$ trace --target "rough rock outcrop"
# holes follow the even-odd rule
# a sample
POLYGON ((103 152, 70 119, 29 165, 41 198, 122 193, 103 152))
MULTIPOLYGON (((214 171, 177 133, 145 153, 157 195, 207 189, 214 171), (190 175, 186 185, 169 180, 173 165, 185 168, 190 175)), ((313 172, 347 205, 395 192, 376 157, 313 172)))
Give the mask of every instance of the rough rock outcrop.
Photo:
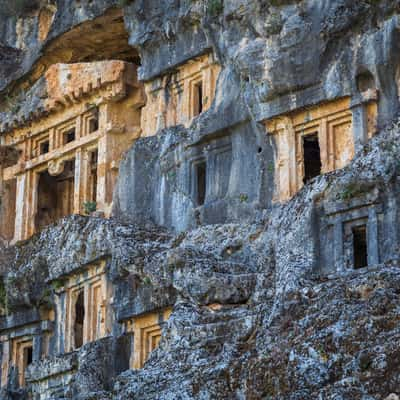
MULTIPOLYGON (((44 75, 53 64, 115 59, 140 63, 139 80, 148 83, 161 77, 168 81, 178 66, 208 52, 213 53, 221 68, 212 105, 189 125, 163 127, 154 136, 140 138, 127 152, 119 168, 118 182, 113 197, 113 216, 108 220, 93 216, 68 216, 24 242, 9 244, 0 242, 0 329, 13 341, 16 328, 34 337, 36 349, 26 373, 27 388, 17 388, 21 372, 12 367, 0 375, 9 382, 0 395, 1 399, 91 399, 190 400, 238 399, 293 400, 394 400, 400 396, 399 311, 400 132, 399 113, 400 40, 399 1, 303 0, 136 0, 132 1, 90 0, 38 1, 34 8, 0 14, 0 131, 5 133, 15 125, 29 127, 31 117, 45 114, 49 95, 44 75), (359 77, 371 76, 378 109, 378 131, 345 168, 314 177, 288 202, 280 203, 273 199, 279 165, 276 143, 263 124, 269 119, 336 99, 349 98, 350 111, 360 104, 363 90, 359 77), (112 283, 110 327, 106 336, 62 354, 57 346, 55 320, 62 319, 59 293, 66 280, 98 262, 104 263, 106 279, 112 283), (140 370, 130 369, 132 344, 126 328, 133 318, 169 308, 173 311, 167 322, 163 320, 160 344, 140 370), (207 188, 215 195, 199 207, 193 200, 191 171, 193 160, 208 154, 219 154, 222 147, 224 158, 210 169, 221 177, 207 188), (362 224, 368 246, 367 265, 350 265, 354 250, 345 238, 353 233, 362 224)), ((2 168, 21 154, 1 144, 2 168)), ((354 116, 354 126, 361 126, 354 116)))

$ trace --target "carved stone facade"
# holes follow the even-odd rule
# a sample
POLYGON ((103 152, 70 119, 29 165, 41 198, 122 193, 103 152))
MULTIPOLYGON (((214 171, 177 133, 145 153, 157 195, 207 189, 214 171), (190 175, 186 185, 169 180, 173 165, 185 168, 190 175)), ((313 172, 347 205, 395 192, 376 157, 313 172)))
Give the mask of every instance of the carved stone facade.
MULTIPOLYGON (((276 185, 274 197, 275 201, 286 201, 299 191, 308 180, 318 175, 342 168, 350 162, 354 155, 355 140, 353 130, 353 118, 350 106, 350 99, 346 98, 298 111, 266 121, 267 133, 275 136, 276 152, 276 185)), ((376 103, 368 103, 366 111, 368 117, 367 124, 363 125, 363 129, 367 129, 366 139, 372 137, 376 130, 376 103)))
POLYGON ((85 344, 107 336, 111 333, 113 317, 112 314, 110 300, 113 296, 111 284, 108 282, 105 271, 105 261, 88 266, 81 272, 71 274, 62 282, 62 286, 56 290, 56 301, 57 325, 56 325, 58 348, 60 352, 66 353, 76 350, 85 344))
POLYGON ((1 370, 1 387, 12 385, 19 387, 25 387, 25 376, 26 370, 32 362, 37 361, 48 354, 49 348, 49 338, 53 331, 54 312, 49 311, 41 315, 37 312, 33 313, 19 312, 3 318, 0 322, 0 341, 2 349, 1 370))
POLYGON ((133 369, 138 369, 142 368, 149 357, 151 352, 157 348, 161 339, 162 331, 162 326, 165 321, 168 320, 172 310, 169 308, 165 310, 147 313, 133 318, 125 322, 126 332, 133 334, 133 344, 131 352, 131 360, 130 364, 133 369))
POLYGON ((146 103, 142 113, 142 127, 144 136, 151 136, 161 129, 174 126, 181 124, 185 126, 189 126, 193 118, 209 108, 214 100, 216 84, 220 71, 220 67, 216 62, 212 54, 208 54, 192 60, 178 67, 175 71, 145 83, 146 103))
POLYGON ((109 216, 112 202, 113 189, 118 172, 119 162, 123 154, 140 134, 140 109, 143 105, 142 89, 136 78, 136 69, 134 65, 118 61, 111 61, 86 64, 54 65, 45 73, 49 96, 46 109, 30 117, 31 122, 17 121, 2 138, 2 146, 19 150, 19 157, 13 165, 3 163, 0 167, 0 183, 3 194, 6 199, 6 208, 1 211, 1 235, 5 240, 14 241, 26 239, 43 227, 66 215, 86 213, 95 209, 109 216))

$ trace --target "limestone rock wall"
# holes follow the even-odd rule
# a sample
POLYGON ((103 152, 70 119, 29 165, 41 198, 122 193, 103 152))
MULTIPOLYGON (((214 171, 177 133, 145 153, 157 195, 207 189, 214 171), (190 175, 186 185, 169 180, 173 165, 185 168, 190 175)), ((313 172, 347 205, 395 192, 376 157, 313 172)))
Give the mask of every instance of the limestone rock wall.
MULTIPOLYGON (((116 59, 140 64, 138 79, 148 84, 201 55, 212 53, 220 69, 214 99, 210 107, 185 126, 169 127, 137 140, 122 161, 114 194, 112 219, 75 215, 61 219, 28 240, 8 246, 0 242, 0 342, 2 399, 64 400, 69 399, 157 399, 394 400, 400 396, 398 340, 399 330, 399 138, 399 1, 303 0, 144 0, 122 1, 92 0, 36 1, 31 7, 0 12, 0 132, 5 132, 16 123, 29 127, 31 119, 43 113, 50 96, 44 75, 53 64, 116 59), (377 107, 377 135, 357 147, 355 157, 346 167, 315 177, 285 203, 273 202, 278 161, 276 143, 266 130, 264 121, 340 98, 349 99, 351 111, 362 104, 364 91, 359 76, 373 77, 373 105, 377 107), (83 344, 70 353, 65 353, 63 337, 65 281, 99 262, 105 266, 105 278, 111 285, 106 336, 83 344), (163 321, 160 341, 141 370, 132 370, 132 329, 136 317, 172 308, 170 319, 163 321), (30 365, 25 372, 25 387, 20 387, 21 371, 15 366, 14 341, 31 342, 30 365), (200 161, 209 164, 206 200, 199 201, 192 175, 200 161), (369 250, 363 265, 355 266, 354 232, 361 227, 369 250)), ((363 125, 353 112, 353 128, 362 132, 363 125)))

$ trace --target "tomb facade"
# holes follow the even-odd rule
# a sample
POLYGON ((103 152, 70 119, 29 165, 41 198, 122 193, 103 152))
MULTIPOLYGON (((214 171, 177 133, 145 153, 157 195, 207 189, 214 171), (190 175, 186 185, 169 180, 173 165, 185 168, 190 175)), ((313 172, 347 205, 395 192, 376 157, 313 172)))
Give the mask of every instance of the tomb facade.
POLYGON ((368 190, 368 188, 359 188, 354 184, 348 189, 341 192, 346 199, 324 201, 318 212, 320 216, 318 235, 321 271, 323 275, 338 274, 367 267, 372 267, 384 263, 397 262, 398 258, 396 243, 398 235, 396 225, 392 223, 398 219, 398 208, 397 201, 392 195, 388 196, 384 195, 377 190, 368 190))
POLYGON ((174 126, 181 124, 188 127, 194 118, 210 107, 214 99, 217 79, 220 71, 220 67, 216 62, 212 54, 207 54, 189 61, 182 65, 177 67, 175 71, 164 75, 153 80, 145 82, 146 104, 142 113, 142 120, 141 124, 144 136, 151 136, 161 129, 174 126))
MULTIPOLYGON (((350 98, 344 98, 274 118, 265 122, 267 132, 275 138, 276 153, 275 166, 275 185, 274 201, 287 201, 302 188, 304 184, 314 177, 346 166, 353 158, 355 151, 355 135, 359 129, 359 125, 354 129, 350 98)), ((366 122, 361 128, 365 130, 363 144, 368 139, 372 137, 376 130, 376 121, 377 109, 373 97, 362 110, 366 118, 366 122)))
POLYGON ((71 274, 64 278, 56 292, 55 304, 57 317, 56 325, 57 349, 59 353, 67 353, 78 349, 87 343, 95 341, 111 334, 113 319, 113 315, 111 307, 111 300, 113 296, 112 284, 108 280, 106 274, 106 262, 103 261, 86 267, 82 271, 71 274))
POLYGON ((151 352, 157 348, 161 339, 162 333, 162 327, 165 322, 170 316, 172 311, 170 307, 163 310, 146 313, 142 315, 137 316, 125 321, 125 329, 127 333, 133 335, 130 364, 132 369, 141 369, 149 357, 151 352))
POLYGON ((0 324, 1 362, 1 388, 10 385, 21 388, 25 387, 26 383, 26 370, 33 362, 39 360, 47 355, 49 350, 49 339, 53 332, 54 313, 50 311, 41 313, 30 310, 17 312, 1 319, 0 324))
POLYGON ((17 151, 19 155, 14 159, 14 163, 4 162, 0 168, 0 187, 6 202, 0 213, 1 218, 0 225, 2 238, 9 242, 27 239, 42 228, 64 216, 72 214, 84 214, 96 210, 106 216, 110 215, 113 189, 117 178, 119 163, 123 153, 140 135, 140 109, 143 105, 143 90, 136 78, 136 67, 132 64, 119 61, 72 64, 68 65, 60 64, 53 65, 45 74, 48 96, 45 110, 40 110, 28 117, 29 121, 16 121, 1 138, 1 143, 5 151, 17 151))

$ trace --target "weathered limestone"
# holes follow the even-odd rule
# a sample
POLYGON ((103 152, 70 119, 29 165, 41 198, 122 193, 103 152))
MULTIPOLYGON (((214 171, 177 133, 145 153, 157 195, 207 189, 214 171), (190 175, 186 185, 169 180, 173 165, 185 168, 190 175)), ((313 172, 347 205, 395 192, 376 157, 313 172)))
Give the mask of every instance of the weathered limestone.
POLYGON ((44 226, 72 213, 79 214, 96 210, 109 215, 112 202, 112 193, 118 172, 119 162, 123 153, 140 134, 140 108, 143 104, 142 89, 136 78, 136 70, 134 65, 118 61, 110 61, 84 64, 54 65, 46 73, 49 97, 46 103, 46 109, 38 112, 37 116, 29 125, 24 121, 19 121, 20 126, 13 129, 1 138, 3 145, 15 147, 21 154, 15 165, 3 165, 0 181, 9 203, 9 214, 2 209, 1 234, 8 241, 24 240, 44 226))
POLYGON ((267 133, 276 136, 276 171, 275 175, 276 183, 274 201, 287 201, 302 188, 305 182, 314 176, 342 168, 350 162, 354 155, 354 143, 365 143, 376 131, 376 104, 373 100, 368 100, 366 108, 361 108, 367 117, 366 124, 355 124, 358 128, 353 132, 352 114, 350 108, 350 99, 346 98, 313 107, 269 120, 265 122, 267 133), (308 138, 312 138, 316 142, 317 154, 315 158, 319 158, 319 172, 307 176, 307 167, 306 142, 308 138), (364 139, 357 139, 360 135, 360 129, 365 137, 364 139))
POLYGON ((133 369, 139 369, 143 367, 151 352, 156 349, 161 338, 162 330, 162 324, 168 319, 172 311, 170 307, 162 311, 151 312, 131 319, 132 320, 125 321, 126 333, 132 333, 134 338, 130 364, 133 369))
POLYGON ((105 272, 105 261, 84 268, 82 272, 70 275, 66 279, 56 291, 56 306, 58 319, 56 328, 57 336, 56 338, 58 351, 62 353, 73 351, 85 344, 107 336, 111 333, 113 319, 111 309, 111 300, 113 296, 111 284, 108 281, 105 272))
POLYGON ((144 136, 151 136, 161 129, 181 124, 185 126, 189 126, 193 118, 210 107, 214 99, 216 83, 219 75, 220 67, 215 61, 212 54, 208 54, 194 59, 178 67, 175 71, 154 79, 145 83, 146 101, 146 105, 143 110, 141 124, 144 136))
POLYGON ((38 28, 38 38, 41 43, 46 40, 55 16, 56 10, 57 12, 57 7, 53 0, 49 2, 40 10, 38 18, 39 25, 38 28))

